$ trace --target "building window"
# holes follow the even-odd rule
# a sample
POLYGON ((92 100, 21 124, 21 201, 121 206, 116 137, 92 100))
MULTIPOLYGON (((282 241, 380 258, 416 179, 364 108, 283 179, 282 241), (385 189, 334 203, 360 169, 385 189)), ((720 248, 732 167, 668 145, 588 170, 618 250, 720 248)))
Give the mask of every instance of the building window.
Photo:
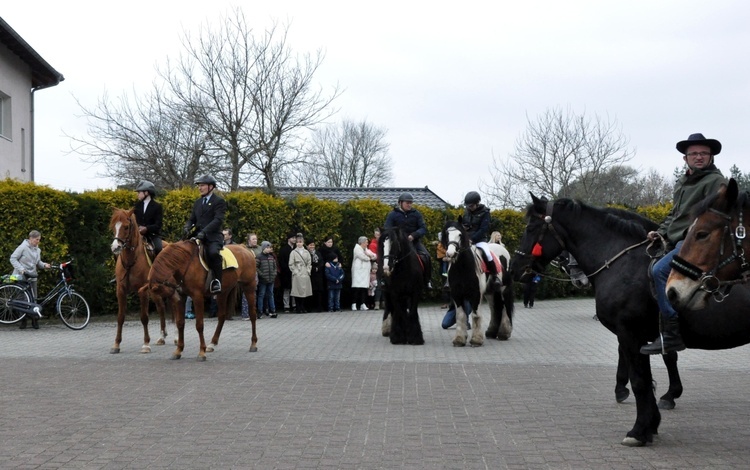
POLYGON ((0 92, 0 136, 11 139, 11 97, 1 91, 0 92))

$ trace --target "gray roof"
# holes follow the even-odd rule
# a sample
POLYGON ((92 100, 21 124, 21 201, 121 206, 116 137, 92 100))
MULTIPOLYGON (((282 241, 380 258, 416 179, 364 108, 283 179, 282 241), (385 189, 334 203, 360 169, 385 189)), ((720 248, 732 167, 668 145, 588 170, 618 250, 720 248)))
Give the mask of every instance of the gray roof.
MULTIPOLYGON (((331 200, 341 203, 356 199, 368 199, 377 200, 389 205, 395 205, 400 194, 408 192, 413 195, 415 204, 441 210, 452 206, 425 186, 424 188, 403 188, 381 187, 349 188, 319 187, 276 187, 277 194, 283 198, 293 198, 299 195, 309 195, 321 200, 331 200)), ((242 188, 250 190, 255 189, 265 190, 265 188, 242 188)))
POLYGON ((6 46, 10 51, 18 56, 24 62, 30 66, 32 74, 32 88, 39 89, 58 85, 64 79, 63 75, 58 72, 51 66, 6 22, 0 17, 0 44, 6 46))

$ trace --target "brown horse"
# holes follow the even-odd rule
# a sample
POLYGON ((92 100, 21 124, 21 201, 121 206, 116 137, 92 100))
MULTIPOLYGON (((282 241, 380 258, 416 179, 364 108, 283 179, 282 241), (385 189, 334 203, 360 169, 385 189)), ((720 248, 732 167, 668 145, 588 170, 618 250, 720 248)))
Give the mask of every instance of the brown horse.
MULTIPOLYGON (((115 354, 120 352, 120 344, 122 340, 122 330, 127 308, 127 300, 129 293, 138 292, 140 303, 140 317, 144 331, 144 343, 141 349, 140 353, 151 353, 150 337, 148 329, 149 315, 148 316, 149 299, 148 292, 141 292, 140 288, 147 284, 150 265, 142 237, 138 231, 138 227, 132 210, 125 210, 114 208, 110 224, 114 237, 111 247, 112 252, 118 257, 115 270, 116 280, 116 293, 118 301, 117 331, 115 341, 110 353, 115 354)), ((164 304, 162 298, 153 298, 160 317, 161 335, 156 345, 164 345, 167 336, 164 304)))
POLYGON ((750 193, 739 191, 738 184, 734 179, 730 179, 729 183, 721 188, 717 193, 706 198, 695 210, 696 219, 691 226, 678 254, 671 263, 673 269, 667 283, 667 293, 672 304, 681 309, 697 310, 705 307, 712 296, 718 302, 722 302, 730 293, 730 289, 737 284, 747 284, 750 279, 750 199, 750 193))
POLYGON ((216 296, 218 307, 218 323, 210 345, 206 346, 203 333, 204 323, 204 299, 208 293, 206 281, 207 271, 199 260, 199 243, 193 239, 174 243, 164 248, 153 264, 149 274, 148 287, 144 286, 143 290, 150 289, 152 294, 165 298, 171 298, 178 331, 177 348, 171 359, 180 359, 184 348, 184 307, 181 312, 178 305, 185 305, 180 301, 180 295, 192 297, 195 313, 195 324, 200 340, 199 361, 206 361, 206 351, 211 352, 216 348, 228 310, 234 309, 237 297, 236 288, 241 289, 250 307, 250 318, 252 325, 252 338, 249 352, 257 352, 255 291, 256 287, 256 269, 255 256, 251 251, 240 245, 227 245, 223 248, 230 250, 238 260, 238 267, 225 270, 222 277, 222 292, 216 296))

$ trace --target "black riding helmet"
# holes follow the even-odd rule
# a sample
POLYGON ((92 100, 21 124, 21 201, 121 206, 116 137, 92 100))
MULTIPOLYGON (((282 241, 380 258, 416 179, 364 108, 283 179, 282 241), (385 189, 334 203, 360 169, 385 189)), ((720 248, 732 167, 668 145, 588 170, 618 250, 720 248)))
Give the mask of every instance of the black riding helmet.
POLYGON ((195 182, 196 186, 198 184, 209 184, 214 186, 218 185, 216 179, 212 176, 208 174, 205 174, 197 179, 195 182))
POLYGON ((464 202, 465 205, 475 204, 479 204, 481 200, 481 197, 479 193, 475 191, 470 191, 470 192, 466 194, 464 202))

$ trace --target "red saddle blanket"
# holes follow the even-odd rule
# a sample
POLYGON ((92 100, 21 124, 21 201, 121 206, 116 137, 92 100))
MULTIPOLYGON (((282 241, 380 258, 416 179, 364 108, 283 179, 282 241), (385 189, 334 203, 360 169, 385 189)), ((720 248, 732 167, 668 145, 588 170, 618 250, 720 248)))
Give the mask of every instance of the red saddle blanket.
MULTIPOLYGON (((497 273, 502 276, 503 270, 502 265, 499 259, 495 253, 491 253, 492 255, 493 261, 495 265, 497 273)), ((485 274, 489 274, 487 267, 486 261, 483 253, 480 253, 480 257, 482 270, 485 274)))

